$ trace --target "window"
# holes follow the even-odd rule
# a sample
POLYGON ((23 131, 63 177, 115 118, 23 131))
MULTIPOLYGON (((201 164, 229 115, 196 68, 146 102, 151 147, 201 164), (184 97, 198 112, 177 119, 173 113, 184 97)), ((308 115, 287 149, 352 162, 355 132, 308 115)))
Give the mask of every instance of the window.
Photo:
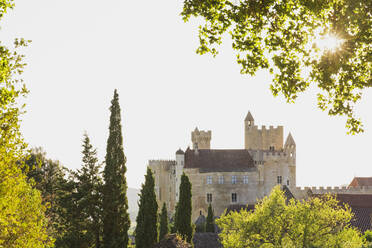
POLYGON ((207 193, 207 202, 210 203, 212 202, 212 194, 211 193, 207 193))
POLYGON ((207 184, 212 184, 212 176, 207 176, 207 184))
POLYGON ((277 176, 277 183, 280 184, 282 183, 282 176, 277 176))
POLYGON ((275 150, 274 146, 270 146, 269 149, 270 151, 274 151, 275 150))
POLYGON ((248 184, 248 176, 246 175, 244 176, 243 177, 243 182, 244 184, 248 184))
POLYGON ((237 182, 237 176, 232 176, 232 181, 231 182, 232 184, 236 184, 237 182))
POLYGON ((236 203, 237 201, 237 193, 232 193, 231 197, 232 196, 232 198, 231 198, 233 203, 236 203))
POLYGON ((287 180, 287 186, 289 186, 289 180, 287 180))
POLYGON ((224 184, 224 177, 223 176, 219 176, 218 181, 219 184, 224 184))
POLYGON ((293 157, 293 153, 291 151, 290 156, 291 157, 293 157))

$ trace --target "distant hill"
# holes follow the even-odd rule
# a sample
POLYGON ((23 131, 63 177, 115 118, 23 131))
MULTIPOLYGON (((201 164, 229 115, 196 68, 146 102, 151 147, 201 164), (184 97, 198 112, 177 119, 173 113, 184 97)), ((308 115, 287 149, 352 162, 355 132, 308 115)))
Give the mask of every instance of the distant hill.
POLYGON ((139 195, 140 191, 139 189, 132 188, 128 188, 127 193, 128 202, 130 218, 132 223, 134 223, 135 222, 138 211, 138 204, 139 198, 138 193, 139 195))

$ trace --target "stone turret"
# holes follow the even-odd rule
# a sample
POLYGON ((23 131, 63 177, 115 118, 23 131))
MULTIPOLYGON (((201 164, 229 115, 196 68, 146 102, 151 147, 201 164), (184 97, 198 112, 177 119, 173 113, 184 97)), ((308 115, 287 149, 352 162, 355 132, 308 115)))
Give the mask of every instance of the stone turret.
POLYGON ((290 182, 291 183, 286 185, 291 189, 296 186, 296 144, 291 134, 292 133, 289 133, 286 140, 284 147, 284 151, 286 154, 288 158, 288 179, 290 182))
POLYGON ((211 133, 211 131, 210 130, 206 131, 199 131, 197 127, 196 127, 194 131, 191 133, 191 137, 193 145, 193 149, 197 150, 200 149, 210 149, 211 133))
POLYGON ((284 147, 285 152, 288 153, 290 158, 295 159, 296 157, 296 144, 291 134, 292 133, 289 133, 286 140, 284 147))
POLYGON ((185 154, 183 150, 182 149, 178 149, 176 153, 176 169, 175 178, 176 176, 175 182, 176 198, 176 202, 178 202, 179 196, 179 189, 181 180, 181 176, 183 172, 184 163, 185 159, 185 154))

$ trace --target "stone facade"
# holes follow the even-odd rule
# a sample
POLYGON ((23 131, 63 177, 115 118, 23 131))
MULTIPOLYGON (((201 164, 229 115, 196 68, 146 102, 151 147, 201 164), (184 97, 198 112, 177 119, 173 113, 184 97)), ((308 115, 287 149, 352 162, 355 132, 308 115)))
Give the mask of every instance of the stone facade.
POLYGON ((188 148, 185 152, 179 149, 176 153, 176 160, 166 161, 150 161, 149 166, 154 171, 156 192, 159 206, 166 203, 170 213, 174 213, 179 191, 180 178, 183 172, 188 175, 192 185, 192 199, 193 209, 192 218, 194 222, 200 214, 206 215, 209 202, 213 207, 216 215, 222 214, 225 209, 231 205, 254 204, 257 200, 269 194, 272 188, 278 184, 284 184, 291 188, 296 188, 296 145, 290 133, 285 144, 283 146, 283 129, 282 125, 276 128, 264 126, 260 129, 254 125, 254 120, 250 112, 244 120, 245 126, 245 149, 229 150, 215 150, 210 148, 211 131, 200 131, 196 128, 191 134, 193 149, 188 148))

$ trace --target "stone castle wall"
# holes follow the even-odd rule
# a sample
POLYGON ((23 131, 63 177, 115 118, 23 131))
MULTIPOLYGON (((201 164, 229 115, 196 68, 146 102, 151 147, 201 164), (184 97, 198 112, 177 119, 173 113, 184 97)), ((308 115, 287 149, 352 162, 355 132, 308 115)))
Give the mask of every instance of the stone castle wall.
POLYGON ((224 212, 226 208, 233 204, 254 204, 261 195, 257 195, 259 186, 257 169, 249 172, 221 172, 199 173, 199 169, 184 169, 185 173, 189 178, 192 185, 192 220, 195 221, 201 213, 206 217, 209 203, 207 200, 207 194, 212 194, 212 200, 211 204, 214 210, 215 216, 219 216, 224 212), (236 193, 237 197, 237 201, 232 203, 232 193, 236 193), (212 176, 212 184, 207 184, 207 176, 212 176), (237 176, 237 180, 235 184, 232 184, 232 176, 237 176), (248 182, 245 184, 243 180, 243 176, 248 176, 248 182), (224 179, 223 183, 218 182, 221 175, 224 179))
POLYGON ((154 175, 155 181, 155 191, 157 198, 158 208, 159 206, 160 210, 164 203, 166 204, 167 208, 170 212, 174 211, 176 203, 176 197, 175 199, 176 193, 176 175, 175 177, 176 169, 176 161, 172 160, 150 160, 148 164, 154 175))

